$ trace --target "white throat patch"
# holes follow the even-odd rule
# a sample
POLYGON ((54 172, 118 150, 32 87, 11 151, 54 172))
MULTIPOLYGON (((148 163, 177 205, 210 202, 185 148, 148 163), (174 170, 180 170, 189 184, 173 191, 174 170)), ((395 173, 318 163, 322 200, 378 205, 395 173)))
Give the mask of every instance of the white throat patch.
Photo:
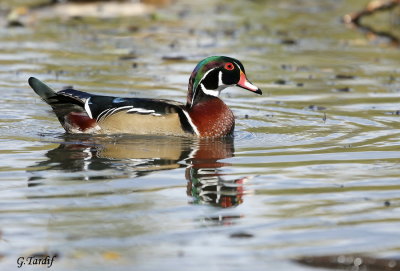
POLYGON ((220 91, 219 89, 211 90, 206 89, 202 83, 201 85, 200 85, 203 92, 208 95, 216 97, 219 97, 220 93, 222 89, 220 91))
MULTIPOLYGON (((201 90, 206 94, 215 97, 219 97, 220 94, 222 90, 230 86, 231 85, 224 85, 223 81, 222 80, 222 76, 223 74, 221 70, 218 75, 218 88, 216 89, 207 89, 202 83, 200 84, 201 90)), ((206 76, 211 70, 205 74, 202 79, 206 77, 206 76)), ((194 97, 194 96, 193 95, 192 103, 193 105, 194 97)))

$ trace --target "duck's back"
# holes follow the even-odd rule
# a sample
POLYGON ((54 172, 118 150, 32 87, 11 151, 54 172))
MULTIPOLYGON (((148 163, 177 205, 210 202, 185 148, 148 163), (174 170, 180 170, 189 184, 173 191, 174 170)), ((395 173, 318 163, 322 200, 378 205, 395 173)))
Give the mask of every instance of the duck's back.
POLYGON ((29 82, 31 86, 40 97, 52 107, 64 129, 69 133, 115 134, 125 133, 136 134, 148 134, 190 136, 195 134, 184 105, 173 101, 141 98, 123 98, 108 96, 96 95, 69 88, 56 92, 36 78, 30 78, 29 82))
POLYGON ((97 133, 108 134, 122 133, 137 134, 173 135, 182 136, 193 135, 194 131, 188 120, 188 115, 183 104, 168 100, 162 100, 139 98, 122 98, 102 96, 94 96, 89 99, 87 107, 90 109, 92 116, 96 121, 100 129, 97 133))

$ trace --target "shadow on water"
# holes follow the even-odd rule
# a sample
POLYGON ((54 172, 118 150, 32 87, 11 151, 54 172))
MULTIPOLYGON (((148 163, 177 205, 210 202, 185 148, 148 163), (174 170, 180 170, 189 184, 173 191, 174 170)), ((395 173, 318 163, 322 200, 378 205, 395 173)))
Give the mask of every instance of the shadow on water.
POLYGON ((45 155, 47 159, 37 163, 31 167, 33 176, 29 178, 28 186, 32 187, 43 184, 44 178, 35 174, 35 169, 44 170, 55 170, 67 173, 80 173, 77 180, 86 181, 102 180, 116 177, 107 175, 108 170, 120 171, 124 172, 123 176, 131 179, 144 176, 159 171, 170 170, 184 167, 187 184, 187 195, 193 198, 193 204, 208 204, 225 208, 238 205, 242 202, 243 192, 243 185, 247 177, 227 181, 220 169, 230 165, 219 160, 234 157, 234 138, 214 139, 194 139, 175 137, 123 136, 111 137, 98 137, 75 135, 66 135, 56 148, 49 150, 45 155), (100 175, 84 174, 92 171, 102 171, 105 173, 100 175))
POLYGON ((399 270, 400 266, 400 260, 395 258, 378 258, 362 255, 341 255, 314 256, 304 257, 300 258, 295 261, 303 265, 315 268, 321 267, 327 270, 346 270, 359 271, 363 270, 374 271, 395 270, 399 270))

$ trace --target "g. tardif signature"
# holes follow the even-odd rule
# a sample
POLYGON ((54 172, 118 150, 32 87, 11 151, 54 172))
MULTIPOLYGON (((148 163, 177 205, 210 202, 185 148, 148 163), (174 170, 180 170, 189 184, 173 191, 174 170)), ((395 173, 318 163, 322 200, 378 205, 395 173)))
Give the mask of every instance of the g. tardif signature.
POLYGON ((54 259, 57 257, 55 256, 51 256, 53 257, 48 256, 42 257, 28 256, 30 257, 19 257, 17 260, 17 267, 20 268, 24 265, 47 265, 47 268, 49 268, 53 265, 54 259))

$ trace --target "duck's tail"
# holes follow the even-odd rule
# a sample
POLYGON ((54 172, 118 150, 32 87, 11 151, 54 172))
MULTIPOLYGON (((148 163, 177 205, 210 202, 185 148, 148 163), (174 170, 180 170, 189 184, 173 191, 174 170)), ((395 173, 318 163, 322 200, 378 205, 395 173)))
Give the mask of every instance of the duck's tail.
POLYGON ((72 89, 68 89, 56 92, 37 78, 31 77, 27 81, 32 88, 46 103, 50 105, 64 128, 68 132, 74 133, 79 132, 85 132, 86 129, 91 128, 91 126, 95 125, 95 121, 90 117, 88 115, 84 108, 86 100, 92 95, 72 89))
POLYGON ((56 99, 57 94, 56 92, 41 81, 34 77, 30 77, 28 80, 28 82, 32 89, 47 103, 51 105, 52 101, 52 97, 54 101, 55 97, 56 99))

